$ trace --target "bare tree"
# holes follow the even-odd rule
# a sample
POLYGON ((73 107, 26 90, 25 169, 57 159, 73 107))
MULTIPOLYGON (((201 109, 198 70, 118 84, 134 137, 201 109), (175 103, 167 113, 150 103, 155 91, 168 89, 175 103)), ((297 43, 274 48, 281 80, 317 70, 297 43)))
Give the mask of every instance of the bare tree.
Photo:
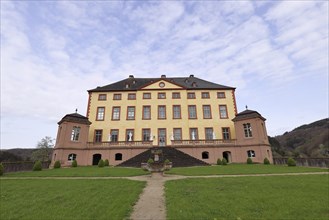
POLYGON ((38 143, 36 147, 38 149, 36 150, 32 153, 32 157, 34 161, 38 160, 43 161, 49 161, 52 151, 53 146, 54 148, 54 139, 48 136, 47 136, 43 138, 38 143))

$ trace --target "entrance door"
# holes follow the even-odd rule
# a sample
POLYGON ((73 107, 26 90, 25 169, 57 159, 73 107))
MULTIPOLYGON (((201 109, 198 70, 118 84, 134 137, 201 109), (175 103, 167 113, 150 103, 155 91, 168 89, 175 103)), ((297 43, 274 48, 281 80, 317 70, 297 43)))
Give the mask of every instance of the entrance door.
POLYGON ((164 147, 162 146, 166 146, 166 130, 165 128, 162 128, 158 129, 158 145, 164 147))
POLYGON ((226 151, 224 152, 223 153, 223 158, 225 158, 229 164, 231 161, 231 152, 227 151, 226 151))
POLYGON ((93 156, 93 160, 92 164, 94 165, 98 165, 99 162, 101 158, 101 154, 94 154, 93 156))

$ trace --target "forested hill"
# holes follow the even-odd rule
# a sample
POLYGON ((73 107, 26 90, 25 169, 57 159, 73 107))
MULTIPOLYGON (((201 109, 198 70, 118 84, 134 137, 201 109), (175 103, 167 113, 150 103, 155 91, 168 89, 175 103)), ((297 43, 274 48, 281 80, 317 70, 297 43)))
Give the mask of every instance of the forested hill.
POLYGON ((329 157, 329 119, 327 118, 309 124, 298 127, 291 131, 275 137, 269 137, 269 139, 272 149, 274 157, 288 156, 299 157, 329 157))

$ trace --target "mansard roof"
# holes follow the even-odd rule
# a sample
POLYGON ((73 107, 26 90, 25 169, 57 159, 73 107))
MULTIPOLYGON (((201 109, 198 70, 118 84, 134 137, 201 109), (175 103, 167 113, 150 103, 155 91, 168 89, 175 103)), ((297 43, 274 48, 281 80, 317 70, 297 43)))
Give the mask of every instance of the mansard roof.
POLYGON ((59 125, 63 123, 64 122, 71 122, 75 123, 84 124, 90 125, 91 123, 88 119, 88 118, 84 116, 77 113, 71 113, 73 114, 68 114, 64 116, 61 120, 61 121, 58 122, 59 125))
POLYGON ((239 121, 249 119, 255 118, 259 118, 263 120, 263 121, 267 120, 265 118, 261 116, 261 114, 256 111, 252 110, 248 110, 248 109, 244 111, 237 114, 235 118, 232 119, 232 121, 239 121))
POLYGON ((189 77, 170 77, 168 78, 163 75, 161 78, 135 78, 131 75, 129 78, 107 85, 95 88, 87 91, 90 92, 97 92, 120 91, 136 91, 141 89, 147 86, 157 82, 163 80, 176 85, 182 87, 182 89, 193 90, 210 89, 222 90, 226 89, 235 90, 235 88, 218 84, 211 82, 195 77, 192 75, 189 77))

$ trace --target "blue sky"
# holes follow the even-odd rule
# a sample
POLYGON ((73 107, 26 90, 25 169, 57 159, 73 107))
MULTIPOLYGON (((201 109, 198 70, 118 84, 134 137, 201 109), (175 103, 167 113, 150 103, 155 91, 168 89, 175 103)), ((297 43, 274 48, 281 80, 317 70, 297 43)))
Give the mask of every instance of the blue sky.
POLYGON ((328 1, 156 1, 1 1, 1 149, 35 147, 38 141, 45 136, 56 137, 57 123, 65 114, 74 112, 77 107, 80 114, 85 114, 87 106, 87 89, 112 83, 132 75, 136 77, 158 77, 164 73, 169 77, 194 75, 200 78, 221 84, 236 87, 238 111, 243 111, 246 105, 251 109, 259 111, 267 120, 268 134, 272 136, 281 134, 303 124, 328 117, 328 1))

